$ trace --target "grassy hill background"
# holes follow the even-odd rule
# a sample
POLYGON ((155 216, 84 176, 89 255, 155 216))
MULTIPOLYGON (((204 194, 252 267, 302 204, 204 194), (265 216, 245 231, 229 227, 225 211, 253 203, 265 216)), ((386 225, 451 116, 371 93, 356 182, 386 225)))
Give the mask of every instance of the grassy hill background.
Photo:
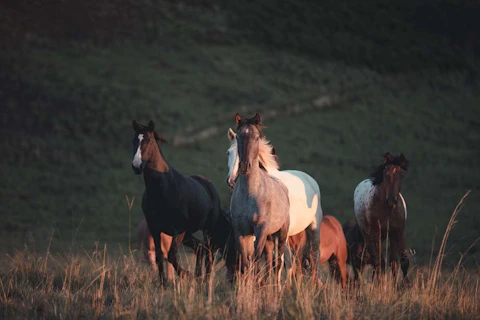
MULTIPOLYGON (((298 169, 311 174, 320 184, 323 210, 343 221, 353 218, 353 190, 382 159, 384 152, 403 153, 412 162, 402 189, 408 205, 408 246, 417 249, 419 261, 428 261, 434 236, 442 234, 456 203, 468 189, 473 189, 450 237, 448 260, 455 261, 479 235, 480 225, 480 139, 479 42, 479 5, 449 1, 391 1, 387 7, 382 0, 359 3, 352 1, 302 2, 132 1, 102 1, 52 1, 47 4, 23 1, 0 5, 1 34, 0 71, 1 138, 2 162, 0 169, 0 251, 10 253, 27 245, 44 251, 51 235, 53 250, 67 250, 73 245, 92 246, 95 241, 106 242, 111 247, 127 249, 130 227, 132 235, 141 217, 140 200, 144 187, 142 178, 131 171, 131 120, 155 121, 158 131, 172 141, 178 136, 192 136, 231 114, 230 120, 222 122, 217 134, 192 145, 165 145, 163 151, 169 163, 182 172, 202 174, 212 179, 221 195, 224 209, 229 206, 229 191, 225 183, 227 168, 227 129, 234 126, 234 114, 241 110, 246 116, 260 110, 274 110, 296 105, 305 108, 305 112, 275 118, 264 116, 267 136, 275 146, 284 169, 298 169), (316 98, 333 95, 341 97, 328 108, 317 110, 309 107, 316 98), (130 214, 125 196, 135 199, 130 214)), ((479 250, 473 247, 467 256, 466 264, 478 265, 479 250)))

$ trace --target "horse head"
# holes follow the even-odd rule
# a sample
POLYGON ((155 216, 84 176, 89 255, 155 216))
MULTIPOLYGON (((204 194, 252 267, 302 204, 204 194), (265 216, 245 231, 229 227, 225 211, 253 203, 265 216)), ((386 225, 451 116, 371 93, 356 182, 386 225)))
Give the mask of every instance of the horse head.
POLYGON ((407 170, 408 166, 408 161, 402 153, 398 156, 394 156, 387 152, 384 156, 384 162, 382 166, 382 184, 384 192, 385 199, 384 200, 386 206, 392 209, 396 207, 399 199, 399 195, 401 190, 401 180, 403 172, 407 170))
POLYGON ((259 146, 259 142, 261 135, 261 129, 258 127, 261 126, 261 119, 258 113, 252 118, 248 119, 242 119, 240 115, 237 112, 235 119, 237 126, 237 145, 240 164, 240 173, 243 175, 248 175, 252 169, 252 165, 256 159, 258 162, 259 146))
POLYGON ((159 148, 156 141, 166 142, 166 139, 160 135, 155 131, 155 127, 153 121, 149 122, 148 126, 142 125, 137 123, 135 119, 132 122, 132 126, 135 133, 132 142, 132 148, 134 157, 132 163, 132 168, 135 174, 139 174, 143 173, 143 170, 150 161, 151 161, 154 154, 155 148, 159 148))

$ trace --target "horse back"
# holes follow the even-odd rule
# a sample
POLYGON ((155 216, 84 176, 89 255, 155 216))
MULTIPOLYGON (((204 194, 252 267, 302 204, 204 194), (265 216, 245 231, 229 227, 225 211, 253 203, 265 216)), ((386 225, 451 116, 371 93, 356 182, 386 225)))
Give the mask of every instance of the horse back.
POLYGON ((201 197, 203 199, 195 199, 198 203, 193 202, 191 209, 195 211, 195 206, 202 203, 204 207, 202 212, 199 212, 200 220, 200 229, 205 230, 213 230, 221 213, 221 209, 220 198, 216 189, 212 182, 207 178, 203 176, 199 175, 191 175, 190 178, 198 184, 204 191, 205 196, 201 197))

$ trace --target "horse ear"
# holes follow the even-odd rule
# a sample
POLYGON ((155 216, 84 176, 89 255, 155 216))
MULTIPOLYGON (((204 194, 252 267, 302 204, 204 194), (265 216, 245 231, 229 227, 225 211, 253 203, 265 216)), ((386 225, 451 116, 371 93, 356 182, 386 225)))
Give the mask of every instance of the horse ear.
POLYGON ((233 141, 236 137, 236 135, 234 131, 230 128, 228 130, 228 137, 230 141, 233 141))
POLYGON ((409 162, 405 157, 402 152, 400 155, 400 167, 404 170, 406 171, 408 167, 409 163, 409 162))
POLYGON ((150 131, 154 131, 155 127, 154 122, 150 120, 148 124, 148 130, 150 131))
POLYGON ((259 114, 257 113, 256 112, 254 119, 255 125, 257 125, 261 123, 261 118, 259 114))
POLYGON ((239 126, 242 121, 242 120, 241 116, 237 113, 236 112, 235 119, 236 125, 239 126))
POLYGON ((393 161, 393 157, 388 151, 384 156, 384 164, 385 164, 391 161, 392 159, 393 161))
POLYGON ((140 127, 138 123, 137 124, 136 120, 133 120, 132 123, 132 127, 134 131, 138 133, 140 131, 140 127))
POLYGON ((156 141, 161 141, 163 143, 167 143, 167 142, 166 138, 165 138, 157 133, 157 132, 154 131, 154 136, 156 141))

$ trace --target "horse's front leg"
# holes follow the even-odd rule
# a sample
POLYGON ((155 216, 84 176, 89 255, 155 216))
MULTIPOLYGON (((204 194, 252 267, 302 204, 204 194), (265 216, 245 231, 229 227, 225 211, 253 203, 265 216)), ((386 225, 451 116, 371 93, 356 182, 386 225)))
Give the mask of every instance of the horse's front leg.
POLYGON ((410 262, 406 251, 406 237, 405 230, 404 230, 400 232, 399 231, 398 240, 398 250, 400 254, 400 263, 403 274, 403 280, 402 285, 410 286, 409 280, 407 276, 410 262))
POLYGON ((266 242, 267 242, 267 238, 266 227, 262 224, 263 225, 258 225, 254 227, 255 240, 254 247, 254 261, 256 274, 258 275, 261 256, 265 248, 266 242))
POLYGON ((265 257, 266 263, 266 271, 265 280, 268 280, 269 275, 271 274, 273 263, 273 259, 274 243, 272 239, 268 239, 268 236, 267 239, 264 250, 265 257))
POLYGON ((155 249, 155 260, 157 265, 159 276, 160 283, 163 285, 165 284, 165 278, 163 266, 164 259, 164 255, 162 251, 161 244, 160 232, 156 232, 152 234, 152 236, 154 241, 155 249))
POLYGON ((370 256, 370 262, 372 265, 373 269, 372 280, 378 279, 379 278, 380 268, 381 268, 380 263, 380 246, 378 234, 374 233, 372 234, 364 234, 366 248, 368 253, 370 256))
POLYGON ((185 235, 185 232, 182 233, 177 235, 172 236, 172 243, 170 249, 168 253, 168 261, 172 264, 178 275, 182 278, 183 278, 188 275, 188 271, 179 266, 177 259, 177 253, 178 249, 182 243, 185 235))

